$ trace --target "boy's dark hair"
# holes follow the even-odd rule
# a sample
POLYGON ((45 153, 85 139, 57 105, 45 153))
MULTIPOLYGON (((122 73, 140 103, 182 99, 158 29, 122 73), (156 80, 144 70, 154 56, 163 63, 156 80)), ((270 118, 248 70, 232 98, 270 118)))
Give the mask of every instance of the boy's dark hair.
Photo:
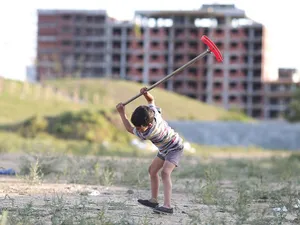
POLYGON ((152 123, 154 118, 154 114, 153 110, 148 107, 148 106, 143 105, 138 107, 137 107, 132 114, 131 119, 132 124, 137 127, 144 126, 148 126, 150 122, 151 123, 152 123))

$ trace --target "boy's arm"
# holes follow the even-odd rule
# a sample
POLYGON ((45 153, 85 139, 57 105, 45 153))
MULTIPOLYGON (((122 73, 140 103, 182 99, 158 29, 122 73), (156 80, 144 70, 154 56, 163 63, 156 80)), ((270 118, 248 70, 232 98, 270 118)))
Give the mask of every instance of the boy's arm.
POLYGON ((133 130, 134 128, 130 123, 125 112, 125 108, 123 104, 121 103, 119 103, 116 107, 122 120, 124 126, 128 132, 133 134, 133 130))
POLYGON ((149 105, 150 104, 154 104, 154 99, 153 95, 152 95, 148 92, 146 87, 145 87, 140 90, 141 94, 143 94, 149 105))
POLYGON ((134 128, 130 123, 128 119, 126 114, 124 113, 125 114, 120 114, 120 116, 125 127, 128 132, 133 134, 133 130, 134 128))

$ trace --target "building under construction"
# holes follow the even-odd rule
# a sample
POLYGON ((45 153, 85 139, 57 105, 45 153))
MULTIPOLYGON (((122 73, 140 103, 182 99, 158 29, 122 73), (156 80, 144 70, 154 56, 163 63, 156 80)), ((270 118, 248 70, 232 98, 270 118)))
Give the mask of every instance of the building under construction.
POLYGON ((280 68, 278 72, 278 79, 273 81, 264 82, 264 118, 269 119, 283 118, 286 113, 289 113, 288 107, 292 100, 293 95, 295 90, 300 87, 299 75, 296 69, 288 68, 280 68))
POLYGON ((227 109, 238 109, 245 111, 247 115, 257 118, 264 118, 264 112, 262 73, 263 26, 246 17, 244 11, 236 8, 232 5, 214 5, 203 5, 199 10, 183 11, 136 11, 132 22, 117 21, 109 17, 105 11, 43 10, 38 10, 38 63, 37 76, 39 80, 65 76, 94 77, 104 77, 108 76, 142 82, 149 86, 206 50, 206 46, 200 40, 201 36, 205 35, 215 42, 223 54, 224 63, 217 63, 213 56, 204 57, 194 64, 162 85, 161 87, 183 94, 207 103, 220 106, 227 109))

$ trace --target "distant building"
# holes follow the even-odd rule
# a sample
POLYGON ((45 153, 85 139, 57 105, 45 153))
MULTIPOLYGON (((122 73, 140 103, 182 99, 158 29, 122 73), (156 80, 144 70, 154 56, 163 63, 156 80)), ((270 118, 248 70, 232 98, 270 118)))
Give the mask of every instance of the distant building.
POLYGON ((109 73, 111 68, 109 68, 107 50, 108 50, 107 23, 108 18, 105 11, 99 10, 38 10, 38 31, 37 56, 38 60, 37 75, 37 80, 50 79, 58 77, 74 76, 85 77, 102 77, 109 73))
POLYGON ((36 67, 34 66, 27 66, 26 69, 26 79, 24 79, 28 82, 33 83, 37 82, 36 69, 36 67))
POLYGON ((297 73, 296 69, 288 68, 280 68, 278 72, 279 76, 277 80, 274 81, 264 82, 264 100, 265 104, 264 109, 264 119, 275 119, 283 117, 284 113, 288 110, 288 106, 291 100, 292 95, 295 90, 300 87, 300 83, 299 80, 295 80, 294 77, 297 73))
POLYGON ((108 76, 142 82, 149 86, 178 68, 204 51, 207 47, 200 41, 201 35, 206 35, 213 40, 223 53, 224 63, 216 63, 213 56, 205 57, 165 83, 159 86, 201 101, 228 109, 237 108, 243 111, 248 115, 257 118, 264 118, 263 85, 261 79, 264 26, 246 17, 245 12, 230 5, 211 4, 213 5, 204 5, 198 10, 176 11, 136 11, 134 20, 130 22, 113 20, 107 16, 106 11, 86 10, 38 10, 37 79, 39 80, 70 76, 89 77, 104 77, 108 76))
POLYGON ((173 71, 205 50, 206 46, 199 40, 202 35, 206 35, 213 40, 220 49, 224 57, 224 62, 220 64, 216 63, 214 57, 206 57, 191 66, 166 84, 166 88, 174 91, 200 100, 207 103, 216 105, 228 109, 236 108, 242 110, 248 115, 257 118, 262 118, 263 114, 263 103, 261 75, 262 61, 263 26, 246 17, 244 11, 236 8, 234 5, 224 5, 214 4, 212 5, 204 5, 200 10, 186 11, 137 11, 136 14, 142 20, 153 21, 154 27, 144 27, 142 43, 135 46, 136 51, 141 50, 137 54, 135 67, 143 73, 132 74, 132 73, 127 74, 137 80, 138 79, 152 83, 164 76, 164 74, 169 73, 173 71), (161 21, 170 21, 169 27, 160 27, 158 26, 161 21), (143 67, 137 65, 147 65, 143 67))

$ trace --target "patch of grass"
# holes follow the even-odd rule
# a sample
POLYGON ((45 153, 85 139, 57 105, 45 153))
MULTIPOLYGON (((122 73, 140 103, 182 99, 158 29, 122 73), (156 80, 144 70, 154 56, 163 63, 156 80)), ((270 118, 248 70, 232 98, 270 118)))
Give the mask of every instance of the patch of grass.
POLYGON ((230 109, 232 110, 228 110, 228 113, 222 116, 219 120, 224 121, 233 121, 248 122, 253 121, 253 122, 256 120, 252 119, 251 119, 247 116, 240 110, 234 109, 230 109))
MULTIPOLYGON (((231 120, 246 121, 254 121, 240 112, 236 112, 227 111, 219 107, 209 105, 188 97, 172 92, 157 87, 150 92, 154 95, 156 101, 156 105, 162 108, 164 118, 168 120, 202 120, 206 121, 223 120, 226 118, 231 120), (189 106, 184 108, 184 110, 177 110, 183 108, 183 106, 189 106)), ((124 102, 139 93, 140 88, 144 85, 138 83, 121 80, 99 79, 71 79, 64 79, 47 81, 47 84, 57 88, 63 88, 71 92, 78 88, 83 97, 83 93, 88 93, 89 100, 92 101, 95 94, 99 94, 99 104, 104 105, 108 108, 114 108, 117 103, 124 102)), ((126 106, 128 114, 130 113, 139 105, 146 104, 146 100, 141 97, 126 106)))
POLYGON ((15 133, 5 132, 0 132, 0 153, 26 153, 30 154, 55 153, 63 154, 80 155, 88 155, 111 156, 127 156, 136 156, 144 156, 151 155, 153 152, 140 150, 133 146, 129 143, 110 142, 96 143, 90 143, 86 141, 78 140, 69 140, 56 138, 52 136, 45 134, 39 134, 36 138, 32 139, 23 138, 15 133))
POLYGON ((7 224, 8 212, 4 210, 2 213, 2 215, 0 215, 0 224, 2 225, 6 225, 7 224))
POLYGON ((127 163, 124 165, 123 172, 121 175, 121 179, 120 183, 126 185, 134 187, 138 187, 143 188, 148 187, 150 183, 149 184, 148 164, 150 164, 150 160, 149 159, 149 163, 142 163, 137 161, 139 160, 131 160, 131 163, 127 163))
MULTIPOLYGON (((52 116, 67 111, 75 111, 85 109, 105 109, 114 110, 117 103, 125 101, 138 93, 143 84, 121 80, 97 79, 71 79, 59 79, 46 82, 47 86, 42 86, 38 84, 31 84, 10 80, 4 79, 4 88, 0 95, 0 123, 15 123, 38 114, 42 116, 52 116), (71 97, 78 91, 79 97, 82 101, 75 101, 71 97)), ((151 91, 156 99, 156 104, 163 109, 164 118, 168 120, 202 120, 206 121, 223 120, 254 121, 240 112, 233 112, 225 110, 219 107, 209 105, 182 95, 158 88, 151 91), (184 105, 189 105, 183 110, 178 110, 184 105)), ((129 115, 139 104, 146 104, 145 100, 141 97, 126 106, 129 115)))
POLYGON ((58 99, 54 96, 49 96, 48 98, 44 98, 41 94, 37 99, 34 94, 30 93, 23 98, 20 98, 20 94, 18 90, 21 89, 21 83, 14 81, 7 81, 6 83, 9 88, 10 84, 17 83, 15 92, 11 92, 5 89, 0 95, 0 106, 1 110, 0 115, 0 123, 4 124, 5 123, 16 123, 38 114, 41 115, 45 115, 49 116, 64 112, 65 111, 75 111, 88 108, 94 108, 94 106, 90 104, 82 104, 58 99))
POLYGON ((40 184, 42 181, 44 175, 41 170, 40 165, 38 160, 36 160, 36 162, 30 164, 29 172, 26 176, 25 174, 25 179, 28 183, 33 184, 40 184))

